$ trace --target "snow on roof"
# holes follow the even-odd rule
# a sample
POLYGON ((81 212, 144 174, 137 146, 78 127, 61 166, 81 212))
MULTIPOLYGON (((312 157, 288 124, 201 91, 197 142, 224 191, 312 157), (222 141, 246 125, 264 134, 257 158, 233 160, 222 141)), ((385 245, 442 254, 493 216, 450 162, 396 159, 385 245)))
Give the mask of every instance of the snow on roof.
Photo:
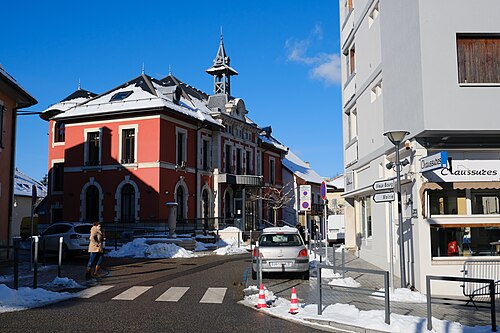
POLYGON ((14 196, 27 196, 31 197, 32 193, 32 185, 35 185, 37 190, 37 198, 45 197, 47 194, 47 188, 39 182, 28 176, 16 168, 15 172, 14 183, 14 196))
POLYGON ((344 189, 344 175, 340 175, 327 182, 327 184, 328 186, 332 186, 336 188, 337 189, 344 189))
POLYGON ((207 73, 214 73, 223 71, 227 69, 232 72, 236 75, 238 75, 238 73, 235 69, 230 66, 226 65, 220 65, 216 66, 213 66, 206 70, 207 73))
POLYGON ((271 136, 267 136, 263 134, 261 134, 260 136, 259 134, 259 139, 263 142, 270 145, 275 147, 278 149, 286 152, 288 149, 287 147, 283 145, 274 138, 271 136))
POLYGON ((311 169, 310 165, 302 160, 296 155, 291 151, 289 150, 282 162, 282 164, 294 174, 307 182, 319 184, 323 183, 323 178, 312 169, 311 169))
MULTIPOLYGON (((210 122, 219 126, 219 124, 210 116, 210 112, 203 102, 196 98, 191 96, 189 100, 182 97, 177 105, 172 99, 172 94, 175 88, 168 86, 163 86, 155 82, 150 80, 152 91, 148 91, 145 85, 140 83, 136 79, 127 84, 79 104, 75 104, 69 107, 65 112, 55 116, 54 119, 63 119, 73 117, 121 112, 133 110, 137 110, 157 108, 167 108, 198 120, 210 122), (122 93, 123 98, 113 100, 113 96, 122 93)), ((148 77, 144 76, 144 80, 148 80, 148 77)))

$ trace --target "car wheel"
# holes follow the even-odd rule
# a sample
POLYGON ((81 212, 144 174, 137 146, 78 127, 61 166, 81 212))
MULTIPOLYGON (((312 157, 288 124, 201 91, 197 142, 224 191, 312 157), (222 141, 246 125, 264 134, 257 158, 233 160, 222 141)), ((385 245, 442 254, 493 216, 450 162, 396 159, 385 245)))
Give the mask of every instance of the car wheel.
POLYGON ((252 278, 253 280, 257 280, 257 272, 253 270, 252 271, 252 278))
POLYGON ((309 280, 310 274, 309 270, 305 272, 302 274, 302 280, 309 280))

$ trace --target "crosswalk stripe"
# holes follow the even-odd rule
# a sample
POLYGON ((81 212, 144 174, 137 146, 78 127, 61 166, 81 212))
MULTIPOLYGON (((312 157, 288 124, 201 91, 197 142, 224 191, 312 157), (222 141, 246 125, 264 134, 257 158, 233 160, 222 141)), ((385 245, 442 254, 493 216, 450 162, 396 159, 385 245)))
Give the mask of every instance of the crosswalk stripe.
POLYGON ((114 300, 133 300, 145 292, 152 288, 152 286, 135 286, 126 290, 120 294, 112 298, 114 300))
POLYGON ((223 301, 227 288, 208 288, 204 295, 200 301, 200 303, 214 303, 221 304, 223 301))
POLYGON ((174 302, 180 301, 178 300, 186 293, 189 288, 190 287, 171 287, 159 297, 155 300, 157 301, 174 302))
POLYGON ((101 286, 96 286, 80 291, 78 297, 81 298, 87 299, 92 297, 113 287, 115 287, 112 285, 99 285, 101 286))

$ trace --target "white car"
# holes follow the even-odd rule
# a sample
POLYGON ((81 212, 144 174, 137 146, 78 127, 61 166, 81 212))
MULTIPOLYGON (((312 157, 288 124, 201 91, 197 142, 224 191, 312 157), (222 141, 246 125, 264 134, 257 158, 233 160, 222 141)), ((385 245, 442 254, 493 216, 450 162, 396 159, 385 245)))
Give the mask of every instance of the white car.
POLYGON ((255 280, 257 276, 257 251, 261 254, 262 272, 301 273, 303 280, 309 279, 309 258, 308 251, 302 238, 296 228, 286 227, 273 227, 264 229, 257 241, 258 248, 254 248, 252 264, 252 276, 255 280))
POLYGON ((52 253, 57 254, 59 250, 59 238, 63 236, 62 255, 63 260, 72 255, 85 254, 88 250, 90 231, 92 224, 88 223, 57 222, 51 225, 39 236, 39 253, 42 255, 46 253, 52 253))

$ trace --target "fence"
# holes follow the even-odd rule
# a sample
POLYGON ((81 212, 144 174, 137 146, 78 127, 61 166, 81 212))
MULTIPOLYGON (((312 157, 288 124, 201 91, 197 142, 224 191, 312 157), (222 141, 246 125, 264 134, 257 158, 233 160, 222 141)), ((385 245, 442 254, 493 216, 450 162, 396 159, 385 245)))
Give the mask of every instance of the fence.
POLYGON ((490 299, 491 319, 491 323, 492 331, 495 332, 497 331, 496 326, 496 320, 495 297, 495 281, 491 279, 469 278, 462 277, 442 276, 437 276, 427 275, 426 278, 427 302, 427 328, 429 331, 432 330, 432 311, 431 306, 432 302, 431 283, 432 280, 452 281, 456 282, 473 283, 477 283, 488 284, 489 290, 490 299))
MULTIPOLYGON (((318 315, 321 315, 323 310, 322 300, 323 296, 323 288, 327 287, 332 290, 334 286, 327 284, 322 283, 322 279, 321 270, 325 269, 342 270, 344 274, 348 271, 369 274, 381 275, 384 279, 384 295, 385 323, 389 325, 390 323, 390 310, 389 287, 389 273, 388 271, 364 269, 344 266, 340 267, 335 265, 328 265, 320 263, 317 267, 317 278, 318 300, 318 315)), ((336 288, 341 288, 348 289, 349 292, 354 292, 368 295, 376 297, 381 297, 373 293, 373 290, 365 288, 341 287, 339 286, 336 288)))

